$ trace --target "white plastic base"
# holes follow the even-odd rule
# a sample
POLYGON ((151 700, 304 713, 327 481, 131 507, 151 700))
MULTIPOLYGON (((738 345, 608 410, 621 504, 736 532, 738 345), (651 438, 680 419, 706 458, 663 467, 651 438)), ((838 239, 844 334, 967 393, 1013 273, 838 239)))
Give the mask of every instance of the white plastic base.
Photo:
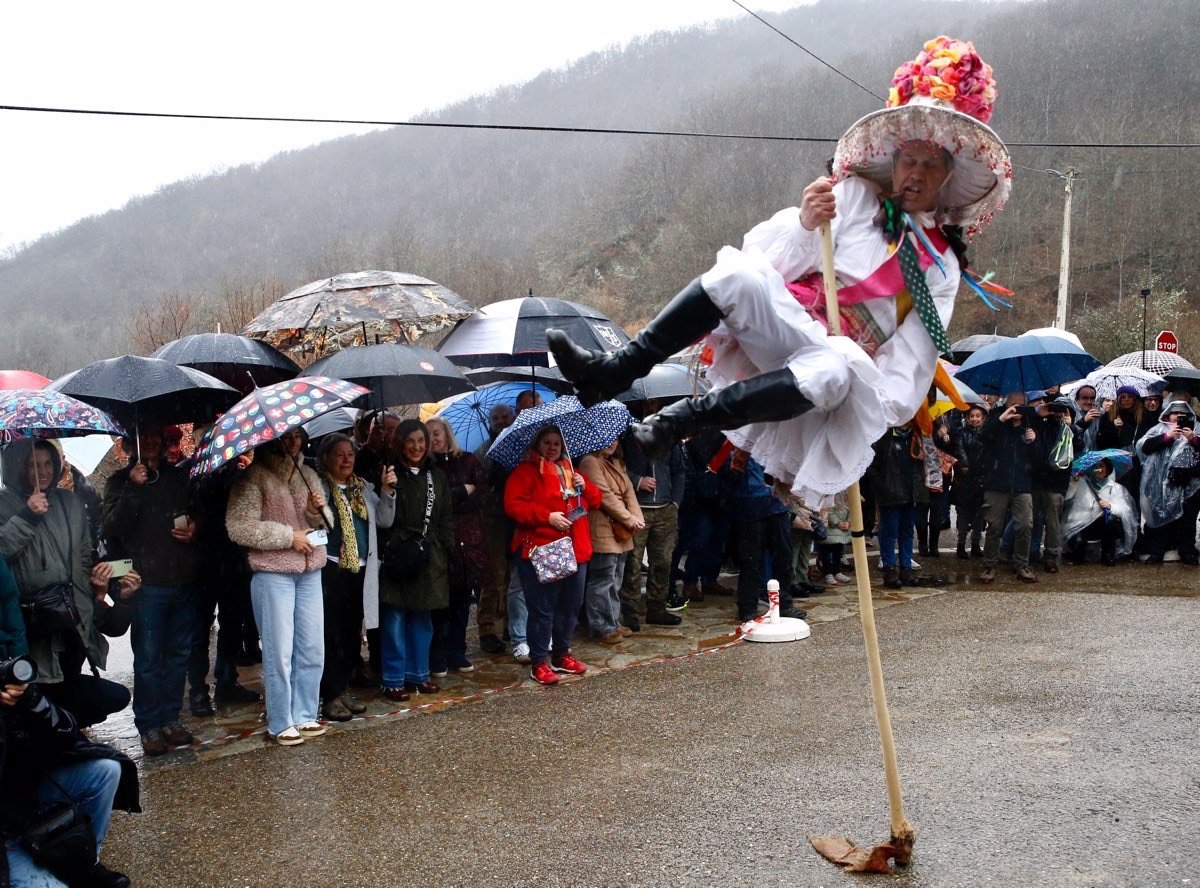
POLYGON ((795 641, 805 639, 811 635, 811 628, 804 620, 790 617, 775 617, 773 623, 769 617, 760 622, 750 621, 742 626, 743 637, 745 641, 770 643, 795 641))

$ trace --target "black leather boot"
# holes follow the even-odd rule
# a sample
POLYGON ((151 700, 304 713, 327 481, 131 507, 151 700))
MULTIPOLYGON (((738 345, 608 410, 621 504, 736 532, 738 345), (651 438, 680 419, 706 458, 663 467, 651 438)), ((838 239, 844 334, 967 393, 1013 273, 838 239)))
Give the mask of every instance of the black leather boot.
POLYGON ((641 422, 630 425, 630 432, 648 458, 654 460, 666 455, 674 444, 706 428, 735 429, 753 422, 776 422, 793 418, 809 410, 814 405, 800 392, 792 371, 785 368, 739 382, 701 397, 679 400, 641 422))
POLYGON ((610 354, 582 348, 574 344, 564 331, 553 329, 547 330, 547 341, 562 375, 575 385, 580 401, 587 406, 621 393, 672 354, 687 346, 716 327, 723 316, 710 299, 697 278, 675 296, 633 340, 610 354))

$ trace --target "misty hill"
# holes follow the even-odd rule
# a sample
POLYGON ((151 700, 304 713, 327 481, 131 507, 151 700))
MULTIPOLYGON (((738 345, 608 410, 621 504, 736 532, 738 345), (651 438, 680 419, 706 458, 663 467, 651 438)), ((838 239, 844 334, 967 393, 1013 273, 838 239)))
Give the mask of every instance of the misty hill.
MULTIPOLYGON (((440 281, 479 305, 533 291, 593 303, 628 325, 638 325, 666 298, 708 265, 715 250, 776 209, 796 202, 803 185, 819 173, 833 145, 712 139, 398 128, 331 142, 175 185, 41 239, 0 264, 0 302, 9 320, 0 334, 5 363, 55 374, 133 348, 133 320, 159 310, 165 295, 193 305, 179 332, 222 318, 227 327, 257 302, 310 280, 370 266, 409 271, 440 281)), ((945 32, 972 39, 997 72, 1001 95, 992 125, 1009 142, 1196 142, 1200 67, 1192 64, 1188 36, 1200 32, 1200 5, 1190 0, 1113 0, 1099 17, 1092 2, 982 4, 827 0, 771 18, 777 26, 878 94, 884 94, 893 69, 929 36, 945 32)), ((951 333, 994 327, 1006 333, 1050 322, 1057 285, 1063 181, 1048 170, 1080 169, 1075 189, 1073 307, 1080 329, 1102 329, 1129 310, 1140 286, 1173 293, 1172 312, 1185 309, 1199 282, 1188 253, 1200 227, 1196 206, 1197 152, 1014 148, 1016 174, 1011 205, 971 251, 976 268, 991 269, 1020 292, 1015 310, 994 315, 964 296, 951 333)), ((424 120, 751 133, 834 137, 880 102, 748 18, 716 27, 658 34, 587 58, 522 85, 450 106, 424 120)), ((1151 318, 1155 330, 1176 320, 1151 318)))

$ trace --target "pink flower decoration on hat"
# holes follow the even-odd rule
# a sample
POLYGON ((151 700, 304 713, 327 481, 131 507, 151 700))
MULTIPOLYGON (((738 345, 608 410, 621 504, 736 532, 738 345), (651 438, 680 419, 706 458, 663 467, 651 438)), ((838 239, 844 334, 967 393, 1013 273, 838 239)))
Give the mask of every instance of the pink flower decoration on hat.
POLYGON ((969 115, 983 123, 988 123, 992 114, 997 93, 991 67, 980 58, 972 43, 943 36, 939 36, 927 42, 915 60, 903 64, 896 70, 889 95, 888 108, 907 104, 916 94, 949 103, 955 110, 969 115))

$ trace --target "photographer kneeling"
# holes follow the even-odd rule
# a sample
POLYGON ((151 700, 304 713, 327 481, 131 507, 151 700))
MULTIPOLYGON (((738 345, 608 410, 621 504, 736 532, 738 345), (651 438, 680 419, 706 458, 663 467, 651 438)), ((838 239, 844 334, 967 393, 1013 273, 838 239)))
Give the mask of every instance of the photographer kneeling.
POLYGON ((38 676, 35 664, 26 656, 0 662, 0 796, 4 801, 0 813, 0 826, 5 842, 5 855, 0 861, 0 883, 13 886, 129 886, 129 878, 100 864, 98 857, 114 807, 139 812, 137 769, 127 757, 107 746, 91 743, 81 734, 72 715, 46 698, 32 682, 38 676))

